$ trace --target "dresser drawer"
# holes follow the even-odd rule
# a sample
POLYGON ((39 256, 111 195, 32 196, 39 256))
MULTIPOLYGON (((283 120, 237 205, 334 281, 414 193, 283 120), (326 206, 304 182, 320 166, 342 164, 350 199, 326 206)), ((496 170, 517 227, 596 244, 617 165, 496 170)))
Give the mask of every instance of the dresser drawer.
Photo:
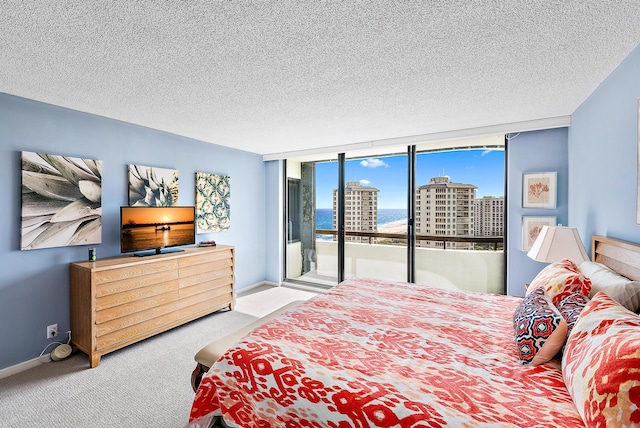
POLYGON ((201 264, 208 264, 216 261, 223 260, 227 260, 231 261, 233 258, 233 254, 231 249, 225 249, 219 251, 201 254, 193 256, 187 258, 183 258, 179 259, 179 268, 184 268, 190 266, 201 264))
POLYGON ((178 266, 178 261, 175 259, 168 259, 170 260, 165 260, 150 262, 142 262, 138 264, 130 264, 126 266, 105 270, 96 271, 94 275, 94 284, 100 284, 132 278, 143 276, 160 272, 176 270, 178 266))
POLYGON ((114 306, 112 297, 119 298, 123 293, 113 295, 106 298, 96 299, 96 323, 100 323, 123 316, 124 315, 138 312, 167 303, 179 298, 177 282, 173 282, 165 283, 141 289, 150 291, 146 297, 137 296, 138 298, 125 301, 123 300, 114 306))
POLYGON ((211 271, 207 271, 198 273, 188 276, 181 276, 179 279, 179 284, 180 288, 188 287, 205 282, 226 277, 233 276, 233 270, 230 266, 228 268, 211 271))
POLYGON ((146 298, 159 294, 165 293, 171 290, 176 290, 179 286, 179 282, 175 274, 171 275, 164 275, 154 281, 145 277, 149 281, 142 281, 136 284, 126 283, 128 284, 113 283, 96 287, 96 310, 100 310, 119 305, 146 298))
POLYGON ((225 259, 203 264, 198 264, 179 268, 179 274, 180 278, 183 278, 201 274, 207 274, 216 276, 220 276, 217 272, 227 272, 233 269, 232 259, 225 259))
POLYGON ((168 302, 155 307, 151 307, 135 312, 126 312, 115 309, 125 309, 121 307, 108 310, 107 313, 112 312, 116 317, 104 322, 98 322, 99 313, 96 313, 96 324, 95 329, 97 337, 141 323, 153 319, 158 318, 176 311, 177 292, 165 293, 172 298, 168 302))
POLYGON ((231 273, 230 275, 219 278, 196 283, 188 286, 181 286, 179 290, 180 297, 181 299, 187 297, 197 294, 207 293, 210 296, 219 294, 219 290, 223 290, 223 292, 231 292, 233 289, 233 277, 231 273))

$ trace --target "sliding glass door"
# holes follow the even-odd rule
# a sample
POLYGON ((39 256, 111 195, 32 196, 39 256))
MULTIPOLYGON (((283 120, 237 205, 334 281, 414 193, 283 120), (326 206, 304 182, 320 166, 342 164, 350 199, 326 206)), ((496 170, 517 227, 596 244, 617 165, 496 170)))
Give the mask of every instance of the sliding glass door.
POLYGON ((416 239, 415 254, 415 282, 446 288, 495 293, 502 293, 504 289, 504 264, 503 243, 504 221, 504 151, 502 146, 490 148, 418 152, 416 157, 415 224, 416 239))
POLYGON ((336 216, 333 207, 333 194, 338 182, 338 163, 335 159, 327 161, 301 162, 287 161, 287 180, 288 184, 287 199, 288 227, 286 253, 286 280, 304 282, 324 287, 330 287, 338 283, 338 250, 336 216))
MULTIPOLYGON (((407 281, 407 221, 408 217, 407 202, 407 154, 402 154, 397 155, 373 156, 352 158, 345 161, 345 175, 346 179, 344 203, 345 211, 345 243, 344 278, 359 277, 371 277, 399 281, 407 281)), ((340 202, 335 200, 334 207, 340 202)))

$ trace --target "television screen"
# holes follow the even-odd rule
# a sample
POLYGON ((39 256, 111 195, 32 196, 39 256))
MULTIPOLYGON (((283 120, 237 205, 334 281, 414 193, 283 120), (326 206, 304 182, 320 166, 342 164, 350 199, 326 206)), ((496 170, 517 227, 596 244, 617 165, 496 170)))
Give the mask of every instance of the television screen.
POLYGON ((145 255, 160 254, 166 252, 183 251, 180 249, 171 247, 176 247, 195 244, 195 207, 191 206, 151 207, 123 206, 120 211, 121 215, 121 253, 128 253, 133 252, 141 256, 145 255))

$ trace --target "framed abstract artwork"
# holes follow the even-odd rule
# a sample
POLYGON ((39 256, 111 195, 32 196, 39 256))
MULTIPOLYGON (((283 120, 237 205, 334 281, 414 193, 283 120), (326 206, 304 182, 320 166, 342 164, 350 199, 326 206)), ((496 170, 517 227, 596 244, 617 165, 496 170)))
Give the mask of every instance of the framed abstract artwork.
POLYGON ((196 172, 196 221, 197 233, 204 233, 226 231, 230 229, 230 177, 228 176, 196 172))
POLYGON ((522 251, 529 251, 540 232, 544 226, 556 226, 557 222, 557 218, 554 216, 522 216, 522 251))
POLYGON ((128 169, 129 177, 129 206, 173 206, 178 205, 178 189, 179 177, 178 170, 160 168, 137 165, 129 165, 128 169))
POLYGON ((556 209, 557 172, 544 172, 542 173, 529 173, 523 174, 523 199, 522 208, 535 208, 556 209))
POLYGON ((22 156, 22 170, 21 250, 81 245, 101 244, 102 220, 101 198, 102 194, 102 161, 96 160, 23 151, 22 156))

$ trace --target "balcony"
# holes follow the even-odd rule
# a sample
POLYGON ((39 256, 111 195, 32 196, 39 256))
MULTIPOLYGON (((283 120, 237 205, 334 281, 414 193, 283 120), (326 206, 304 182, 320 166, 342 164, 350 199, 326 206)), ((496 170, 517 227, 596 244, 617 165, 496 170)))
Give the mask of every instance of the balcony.
MULTIPOLYGON (((502 294, 504 279, 503 260, 504 253, 499 247, 502 243, 502 237, 460 237, 417 235, 416 240, 426 240, 440 243, 443 248, 449 242, 486 246, 489 250, 464 250, 436 248, 415 248, 415 283, 426 284, 442 288, 502 294)), ((346 232, 347 237, 354 236, 361 242, 345 241, 345 278, 358 277, 369 277, 399 281, 407 281, 407 259, 406 238, 405 234, 396 234, 365 232, 346 232), (397 245, 376 243, 384 241, 397 245)), ((287 277, 327 286, 335 285, 337 281, 337 241, 318 239, 315 242, 315 254, 306 253, 306 262, 299 243, 288 244, 287 277), (303 263, 307 272, 303 274, 303 263)), ((336 235, 336 231, 324 230, 315 230, 320 235, 336 235)))

